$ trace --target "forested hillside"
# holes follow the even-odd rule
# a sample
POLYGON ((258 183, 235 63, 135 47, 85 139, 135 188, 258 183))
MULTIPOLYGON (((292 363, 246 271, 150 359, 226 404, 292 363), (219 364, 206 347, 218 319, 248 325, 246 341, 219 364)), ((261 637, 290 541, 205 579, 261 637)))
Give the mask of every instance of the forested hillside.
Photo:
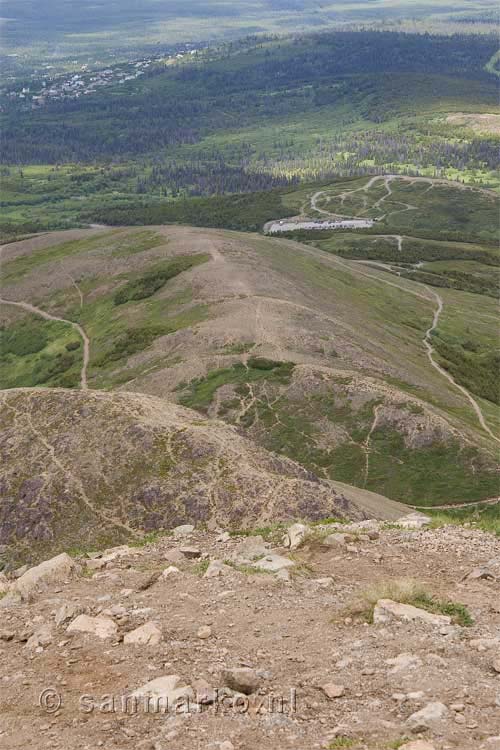
POLYGON ((491 61, 498 46, 495 37, 484 35, 445 36, 367 31, 363 32, 331 32, 287 38, 251 38, 167 67, 160 60, 148 66, 141 77, 79 96, 61 93, 32 100, 4 99, 1 119, 3 138, 0 152, 4 165, 2 200, 5 222, 25 229, 63 227, 84 221, 96 210, 125 208, 142 203, 155 210, 180 198, 265 191, 306 181, 328 180, 335 175, 358 175, 388 172, 437 175, 495 187, 498 146, 495 120, 478 126, 453 124, 449 118, 453 112, 467 112, 472 119, 497 111, 497 81, 491 61))
MULTIPOLYGON (((474 99, 479 103, 495 105, 496 83, 484 67, 497 49, 496 39, 488 37, 411 35, 373 32, 323 34, 282 41, 260 41, 233 56, 230 46, 215 63, 187 65, 167 72, 158 65, 142 79, 109 94, 52 103, 49 108, 25 113, 19 124, 17 109, 5 116, 1 159, 10 163, 55 163, 67 161, 91 161, 97 158, 131 157, 161 148, 198 143, 210 133, 221 133, 264 123, 333 105, 337 108, 349 104, 351 116, 360 115, 372 123, 381 122, 408 108, 408 86, 412 89, 411 107, 415 112, 420 104, 429 105, 439 98, 464 95, 474 79, 474 99)), ((494 156, 485 149, 482 157, 491 162, 494 156)))

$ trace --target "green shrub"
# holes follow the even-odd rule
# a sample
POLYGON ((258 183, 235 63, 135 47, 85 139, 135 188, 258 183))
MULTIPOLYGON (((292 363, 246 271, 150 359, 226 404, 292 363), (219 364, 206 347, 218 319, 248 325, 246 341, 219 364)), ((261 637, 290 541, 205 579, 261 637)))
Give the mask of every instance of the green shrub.
POLYGON ((461 344, 436 333, 432 338, 432 343, 436 351, 442 359, 441 364, 453 377, 459 383, 473 393, 486 399, 496 404, 500 404, 500 390, 498 376, 500 365, 500 353, 493 351, 478 353, 479 346, 471 349, 470 342, 461 344))
MULTIPOLYGON (((69 370, 74 365, 75 361, 74 356, 68 353, 58 353, 55 357, 43 355, 37 363, 33 372, 34 385, 44 384, 69 370)), ((53 386, 57 383, 51 383, 53 386)))
POLYGON ((119 336, 113 343, 112 347, 103 354, 95 358, 93 364, 98 367, 103 367, 110 363, 123 359, 148 348, 157 337, 170 333, 175 329, 166 325, 150 325, 129 329, 119 336))
POLYGON ((124 304, 130 301, 136 301, 150 297, 156 292, 164 286, 166 282, 196 264, 197 260, 196 256, 189 257, 181 257, 173 259, 166 264, 150 271, 137 278, 126 283, 114 296, 114 304, 119 305, 124 304))
POLYGON ((48 342, 48 336, 44 326, 44 323, 33 318, 29 318, 13 325, 0 331, 0 350, 2 355, 9 354, 13 354, 20 357, 36 353, 44 349, 48 342))
POLYGON ((262 357, 250 357, 248 360, 248 366, 254 369, 261 370, 272 370, 283 365, 283 363, 278 361, 273 360, 262 357))

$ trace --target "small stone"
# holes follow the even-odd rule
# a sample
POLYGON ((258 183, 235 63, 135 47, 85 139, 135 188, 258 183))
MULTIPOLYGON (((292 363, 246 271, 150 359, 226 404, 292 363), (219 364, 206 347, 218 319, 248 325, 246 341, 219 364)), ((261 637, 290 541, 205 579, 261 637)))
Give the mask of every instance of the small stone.
POLYGON ((259 679, 257 673, 253 669, 246 667, 240 667, 242 668, 225 669, 222 674, 222 678, 224 685, 238 692, 246 694, 250 694, 256 691, 259 686, 259 679))
POLYGON ((326 683, 321 686, 322 690, 329 699, 334 699, 342 697, 345 693, 345 686, 343 685, 332 683, 326 683))
POLYGON ((193 533, 195 528, 194 525, 189 524, 185 524, 174 528, 173 530, 173 534, 175 538, 180 538, 188 536, 193 533))
POLYGON ((435 746, 427 741, 423 740, 414 740, 416 741, 411 741, 400 746, 400 750, 435 750, 435 746))
POLYGON ((114 638, 117 634, 117 625, 111 618, 99 616, 93 617, 81 614, 67 627, 67 632, 83 632, 97 637, 103 639, 114 638))
POLYGON ((463 712, 465 709, 465 704, 463 703, 455 703, 450 705, 450 709, 455 712, 463 712))
POLYGON ((500 673, 500 655, 493 660, 492 665, 493 670, 497 673, 500 673))
POLYGON ((163 637, 162 632, 158 626, 151 621, 150 621, 128 633, 124 637, 124 644, 143 645, 157 645, 162 641, 163 637))
POLYGON ((305 539, 308 533, 309 529, 306 525, 300 523, 296 523, 288 528, 283 541, 283 545, 291 550, 297 549, 305 539))
POLYGON ((462 725, 466 723, 466 719, 464 715, 460 713, 456 713, 454 719, 455 723, 458 724, 462 725))
POLYGON ((425 731, 429 729, 439 728, 440 725, 446 717, 448 713, 447 707, 443 704, 439 702, 431 702, 425 706, 425 707, 411 715, 406 722, 411 731, 417 733, 425 731))
POLYGON ((162 578, 166 579, 170 577, 174 576, 180 572, 178 568, 175 566, 171 565, 164 569, 161 575, 162 578))
POLYGON ((422 609, 410 605, 404 604, 388 599, 382 599, 377 601, 374 609, 373 620, 375 624, 385 624, 390 623, 394 619, 408 622, 417 620, 433 626, 449 625, 451 622, 451 618, 447 616, 433 614, 422 609))
POLYGON ((195 559, 201 557, 201 552, 198 548, 194 547, 184 546, 186 547, 180 547, 180 553, 185 557, 189 559, 195 559))
POLYGON ((197 633, 197 637, 204 640, 210 638, 212 634, 212 630, 211 627, 207 626, 202 626, 198 629, 197 633))

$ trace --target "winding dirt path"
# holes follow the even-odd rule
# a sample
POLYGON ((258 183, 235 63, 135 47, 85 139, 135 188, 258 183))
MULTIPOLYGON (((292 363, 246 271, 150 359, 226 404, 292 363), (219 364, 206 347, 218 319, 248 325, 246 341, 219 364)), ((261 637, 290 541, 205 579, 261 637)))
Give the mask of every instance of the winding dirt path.
POLYGON ((410 508, 417 510, 452 510, 477 506, 477 505, 488 506, 494 506, 500 503, 500 497, 497 497, 484 500, 469 501, 455 504, 448 504, 429 506, 421 506, 409 505, 410 508))
MULTIPOLYGON (((496 437, 487 424, 480 406, 467 389, 455 381, 453 376, 438 364, 433 355, 435 350, 431 342, 432 333, 437 328, 444 304, 440 295, 428 287, 424 286, 428 293, 433 296, 437 303, 431 326, 427 330, 423 341, 426 348, 427 356, 432 366, 468 399, 474 411, 483 430, 496 442, 500 444, 500 438, 496 437)), ((366 192, 377 180, 383 180, 387 193, 371 207, 377 207, 392 194, 390 183, 394 180, 400 179, 410 183, 417 182, 429 183, 431 188, 436 184, 451 184, 464 190, 468 187, 451 181, 422 177, 414 177, 399 175, 379 175, 372 178, 364 185, 351 191, 347 191, 335 197, 340 198, 342 203, 347 195, 361 191, 366 192)), ((326 191, 320 191, 311 196, 311 208, 324 214, 329 214, 324 210, 317 207, 318 198, 326 191)), ((396 239, 399 251, 401 252, 403 239, 402 235, 385 235, 386 239, 390 237, 396 239)), ((404 210, 417 209, 409 204, 403 204, 407 206, 404 210)), ((478 188, 482 193, 491 194, 487 190, 478 188)), ((410 291, 400 287, 405 293, 411 293, 410 291)))
POLYGON ((45 319, 70 325, 76 330, 82 339, 83 343, 83 359, 80 380, 80 386, 82 390, 88 390, 87 372, 90 355, 90 342, 85 332, 81 326, 75 322, 52 315, 28 303, 11 301, 0 297, 0 304, 9 305, 19 307, 27 311, 40 316, 45 319))
MULTIPOLYGON (((84 330, 78 323, 52 315, 29 303, 12 301, 0 297, 0 304, 10 305, 24 309, 47 320, 64 323, 73 327, 77 332, 81 338, 83 343, 83 358, 80 379, 80 387, 83 391, 88 389, 88 383, 87 374, 90 356, 90 341, 84 330)), ((83 306, 83 296, 78 286, 71 276, 68 276, 79 293, 81 306, 83 306)), ((0 247, 0 270, 1 268, 2 256, 5 245, 0 247)))
MULTIPOLYGON (((410 282, 426 290, 427 294, 423 294, 398 284, 366 272, 361 271, 358 266, 356 272, 361 275, 389 286, 397 288, 406 294, 431 302, 433 297, 437 303, 431 326, 427 329, 423 341, 426 348, 427 356, 432 366, 468 399, 475 413, 482 428, 494 441, 500 444, 500 438, 496 437, 487 424, 480 406, 470 393, 464 387, 457 383, 449 373, 436 362, 433 356, 434 352, 431 342, 432 333, 437 328, 444 304, 439 294, 419 282, 410 282)), ((351 271, 353 267, 336 256, 324 253, 320 250, 302 245, 303 252, 315 256, 319 253, 328 263, 341 266, 351 271)))
POLYGON ((426 348, 428 358, 431 364, 436 370, 459 390, 464 394, 471 404, 477 416, 481 426, 490 436, 494 440, 500 444, 500 439, 495 436, 487 424, 481 409, 478 403, 468 391, 464 387, 457 383, 451 375, 434 360, 434 348, 431 342, 431 338, 433 331, 437 328, 444 304, 442 298, 438 293, 426 286, 427 291, 434 296, 437 303, 437 307, 434 313, 432 324, 427 330, 424 339, 424 344, 426 348))
MULTIPOLYGON (((443 185, 452 186, 461 190, 472 190, 493 197, 497 197, 496 193, 490 189, 467 185, 442 178, 433 178, 421 176, 413 176, 405 175, 391 174, 389 175, 377 175, 373 176, 362 186, 351 190, 347 190, 332 197, 340 200, 342 207, 347 196, 360 192, 366 193, 376 182, 383 180, 386 190, 386 194, 376 201, 370 208, 380 207, 383 202, 393 194, 391 187, 391 181, 400 180, 412 184, 416 182, 421 182, 429 185, 428 191, 436 185, 443 185)), ((362 218, 360 217, 350 217, 346 215, 334 213, 318 207, 318 199, 327 192, 325 191, 318 191, 311 197, 310 201, 311 209, 326 216, 342 218, 362 218)), ((402 209, 390 212, 387 216, 406 211, 413 210, 418 210, 418 207, 399 201, 397 202, 406 207, 402 209)), ((386 213, 385 215, 375 218, 379 221, 386 217, 386 213)))

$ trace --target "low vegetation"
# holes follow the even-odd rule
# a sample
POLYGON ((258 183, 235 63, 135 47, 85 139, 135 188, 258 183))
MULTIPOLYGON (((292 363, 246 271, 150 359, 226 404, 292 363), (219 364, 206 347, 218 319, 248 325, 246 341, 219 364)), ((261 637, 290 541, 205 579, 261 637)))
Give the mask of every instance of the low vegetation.
POLYGON ((201 255, 197 256, 187 256, 174 258, 167 262, 153 268, 144 274, 128 282, 116 292, 113 299, 115 305, 121 305, 131 301, 137 301, 150 297, 162 288, 170 279, 174 278, 183 272, 206 260, 206 256, 201 255))
POLYGON ((76 342, 72 338, 74 334, 68 330, 68 326, 57 322, 42 320, 35 316, 30 315, 0 329, 0 350, 2 354, 0 366, 0 381, 3 388, 44 386, 73 388, 79 386, 82 354, 80 344, 75 347, 76 342))
POLYGON ((426 511, 432 517, 431 528, 438 528, 449 525, 457 525, 480 529, 485 532, 494 534, 500 538, 500 504, 484 504, 478 503, 478 504, 462 508, 434 511, 426 511))
POLYGON ((498 376, 500 365, 500 351, 487 351, 483 353, 478 345, 473 342, 461 342, 438 334, 433 336, 432 342, 440 358, 440 363, 454 378, 458 382, 471 392, 496 404, 500 404, 500 383, 498 376))
POLYGON ((106 221, 109 225, 182 224, 202 227, 221 228, 244 231, 260 231, 265 223, 273 219, 285 217, 288 213, 277 190, 268 192, 257 192, 247 195, 241 194, 204 197, 195 197, 158 205, 134 202, 117 208, 111 207, 93 210, 86 218, 92 221, 106 221))
MULTIPOLYGON (((180 384, 177 388, 183 392, 179 400, 183 405, 206 412, 211 404, 215 393, 221 386, 229 384, 236 386, 236 393, 240 396, 248 395, 249 384, 264 380, 276 383, 285 383, 289 381, 295 365, 291 362, 280 362, 260 357, 250 357, 246 365, 239 362, 230 367, 214 370, 208 373, 206 377, 193 380, 188 385, 180 384)), ((240 401, 237 397, 234 405, 240 401)), ((228 403, 227 408, 231 408, 228 403)))
POLYGON ((454 623, 463 626, 469 626, 473 624, 473 620, 466 606, 463 604, 441 599, 429 593, 423 584, 410 579, 396 579, 388 581, 384 581, 364 590, 359 603, 353 605, 352 614, 369 622, 373 622, 373 612, 377 602, 381 599, 389 599, 404 604, 408 604, 433 613, 446 615, 450 617, 454 623))

